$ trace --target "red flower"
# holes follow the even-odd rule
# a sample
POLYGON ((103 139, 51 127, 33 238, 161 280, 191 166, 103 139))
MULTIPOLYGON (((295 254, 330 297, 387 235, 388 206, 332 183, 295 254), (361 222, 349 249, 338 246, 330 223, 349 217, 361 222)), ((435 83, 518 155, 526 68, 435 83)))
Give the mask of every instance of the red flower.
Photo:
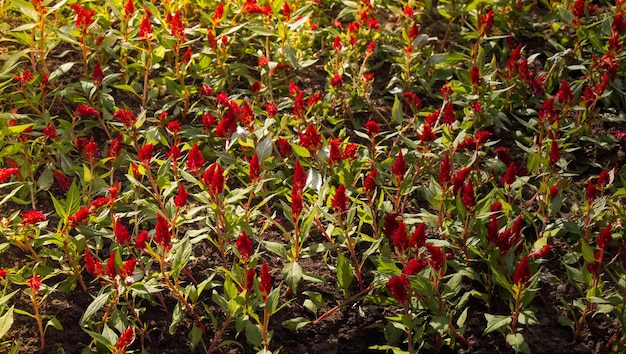
POLYGON ((445 124, 450 125, 456 122, 457 118, 452 104, 450 103, 444 107, 442 118, 442 123, 445 124))
POLYGON ((118 157, 121 151, 123 143, 122 141, 123 137, 123 136, 120 132, 116 138, 110 141, 109 146, 107 153, 107 158, 114 158, 118 157))
POLYGON ((225 182, 223 174, 224 173, 223 169, 219 163, 215 162, 208 167, 205 171, 203 175, 203 181, 205 185, 208 189, 214 198, 223 191, 225 182))
POLYGON ((552 245, 546 245, 541 248, 541 249, 533 251, 528 255, 533 259, 539 259, 545 257, 553 247, 552 245))
POLYGON ((264 105, 265 110, 270 118, 272 118, 278 113, 278 109, 277 105, 273 102, 269 102, 264 105))
POLYGON ((365 127, 367 131, 367 134, 372 138, 374 138, 380 131, 380 127, 375 121, 370 119, 370 120, 365 123, 365 127))
MULTIPOLYGON (((64 172, 58 171, 54 171, 53 173, 55 181, 55 183, 61 187, 64 191, 68 190, 71 184, 71 182, 69 178, 62 173, 64 172)), ((2 171, 3 170, 5 169, 0 169, 0 182, 4 181, 3 180, 3 176, 2 171)))
POLYGON ((299 132, 300 145, 304 147, 308 150, 313 154, 315 154, 322 144, 321 138, 316 128, 313 124, 309 124, 306 129, 305 133, 303 134, 299 132))
POLYGON ((511 162, 504 175, 501 179, 501 183, 506 186, 506 185, 510 185, 515 181, 516 177, 517 169, 515 163, 511 162))
POLYGON ((450 157, 447 153, 443 160, 441 165, 440 170, 438 177, 439 184, 444 191, 446 190, 451 180, 451 166, 450 157))
POLYGON ((433 133, 431 125, 426 123, 422 127, 422 131, 418 136, 419 139, 425 142, 435 141, 436 137, 434 133, 433 133))
POLYGON ((221 2, 215 9, 215 11, 213 15, 213 21, 214 21, 216 25, 218 25, 223 16, 224 12, 224 3, 221 2))
POLYGON ((413 40, 415 40, 419 34, 419 28, 415 22, 413 22, 409 31, 408 36, 410 41, 413 42, 413 40))
POLYGON ((254 182, 258 180, 260 176, 261 170, 261 169, 257 152, 255 151, 250 161, 249 174, 250 180, 254 182))
POLYGON ((406 98, 409 104, 413 110, 418 110, 420 109, 422 105, 421 101, 417 95, 413 92, 406 92, 401 95, 405 98, 406 98))
POLYGON ((260 293, 261 291, 263 301, 266 302, 269 295, 272 289, 272 278, 270 272, 270 268, 265 260, 262 265, 260 279, 258 286, 260 293))
POLYGON ((99 158, 100 154, 97 145, 92 137, 85 147, 85 156, 88 162, 93 165, 96 164, 96 163, 99 158))
POLYGON ((253 248, 252 243, 250 239, 245 232, 246 231, 242 231, 236 242, 236 246, 241 255, 245 262, 249 259, 252 254, 253 248))
POLYGON ((428 262, 424 260, 418 260, 414 258, 410 258, 407 264, 404 270, 403 269, 403 274, 409 275, 413 275, 417 274, 422 270, 428 265, 428 262))
POLYGON ((256 81, 251 85, 251 89, 250 89, 252 93, 258 93, 262 88, 262 83, 260 81, 256 81))
POLYGON ((340 217, 348 210, 348 202, 349 202, 344 184, 340 184, 337 188, 331 203, 334 209, 335 213, 340 217))
POLYGON ((549 191, 551 198, 555 198, 558 194, 559 193, 559 189, 558 185, 555 185, 550 187, 549 191))
POLYGON ((135 11, 133 0, 127 0, 126 4, 125 2, 124 13, 124 17, 126 20, 127 21, 131 18, 135 11))
POLYGON ((363 190, 365 193, 369 193, 373 192, 376 187, 377 174, 377 170, 375 169, 368 173, 368 174, 364 180, 363 185, 364 183, 363 190))
POLYGON ((185 206, 187 203, 188 194, 182 182, 180 182, 178 188, 177 196, 174 199, 174 203, 177 208, 181 208, 185 206))
POLYGON ((571 90, 570 86, 566 80, 562 80, 560 86, 560 88, 557 92, 555 96, 556 100, 561 103, 570 104, 573 98, 573 94, 571 90))
POLYGON ((131 238, 131 236, 127 228, 121 223, 120 218, 116 218, 114 230, 115 240, 118 244, 125 244, 129 242, 131 238))
POLYGON ((334 75, 331 79, 331 86, 335 88, 341 87, 343 84, 343 80, 341 76, 339 75, 334 75))
POLYGON ((141 147, 140 146, 138 153, 138 157, 139 161, 143 163, 144 165, 148 165, 153 155, 153 148, 154 148, 153 144, 147 144, 141 147))
POLYGON ((299 160, 296 160, 296 164, 294 169, 293 180, 293 188, 301 192, 304 188, 306 184, 307 176, 305 171, 303 167, 300 165, 299 160))
POLYGON ((94 258, 88 250, 86 247, 84 250, 85 269, 94 277, 102 276, 103 274, 103 266, 101 261, 97 260, 94 259, 94 258))
POLYGON ((149 240, 149 235, 147 231, 143 230, 137 236, 135 242, 134 247, 138 249, 143 249, 147 246, 146 245, 149 240))
POLYGON ((113 249, 110 254, 110 256, 108 260, 107 259, 106 273, 109 278, 113 279, 116 277, 117 273, 117 268, 115 263, 116 249, 113 249))
POLYGON ((133 342, 135 338, 135 334, 134 327, 130 326, 122 333, 118 339, 116 345, 115 343, 115 348, 120 352, 126 352, 126 348, 133 342))
POLYGON ((412 247, 416 249, 424 246, 426 243, 425 223, 421 222, 416 228, 412 234, 410 242, 412 247))
POLYGON ((84 119, 92 117, 98 117, 100 116, 98 111, 94 108, 90 106, 86 105, 80 105, 76 108, 74 116, 79 118, 84 119))
POLYGON ((591 204, 597 197, 597 189, 595 185, 589 180, 587 183, 586 192, 586 199, 587 203, 591 204))
POLYGON ((603 229, 602 229, 596 242, 598 247, 603 250, 606 250, 608 246, 612 239, 612 226, 610 223, 603 229))
POLYGON ((76 27, 82 29, 83 34, 85 34, 88 27, 95 21, 93 17, 96 13, 96 11, 92 9, 88 10, 77 4, 70 4, 71 8, 76 12, 77 16, 76 23, 76 27))
POLYGON ((488 12, 480 16, 479 21, 479 33, 482 35, 486 34, 492 26, 493 24, 494 18, 494 14, 492 10, 489 10, 488 12))
POLYGON ((396 249, 396 251, 401 253, 409 247, 410 243, 407 232, 406 227, 403 221, 399 221, 396 229, 392 235, 391 239, 396 249))
POLYGON ((435 271, 439 271, 444 265, 446 260, 446 257, 443 251, 438 247, 428 244, 424 244, 427 249, 430 255, 429 263, 431 266, 435 271))
POLYGON ((552 139, 551 146, 549 153, 549 159, 551 164, 554 165, 560 160, 561 156, 561 154, 558 143, 555 139, 552 139))
POLYGON ((22 226, 34 225, 35 224, 46 220, 46 216, 40 211, 35 210, 31 210, 23 214, 21 222, 22 226))
POLYGON ((303 209, 303 199, 300 191, 296 190, 295 184, 292 189, 291 202, 291 207, 292 219, 296 222, 298 221, 301 213, 303 209))
POLYGON ((346 146, 343 152, 342 157, 343 159, 350 160, 355 158, 358 151, 358 147, 356 144, 352 143, 350 143, 350 144, 346 146))
POLYGON ((293 151, 292 150, 290 143, 287 140, 279 137, 278 140, 278 145, 280 154, 284 156, 289 154, 293 151))
POLYGON ((211 114, 210 113, 206 113, 202 115, 201 120, 203 127, 207 130, 208 130, 215 125, 216 121, 215 117, 211 114))
POLYGON ((374 51, 376 47, 376 43, 373 39, 368 45, 366 49, 366 52, 371 55, 374 51))
POLYGON ((45 138, 50 139, 54 139, 58 138, 57 131, 54 125, 51 122, 47 124, 42 130, 43 133, 45 138))
POLYGON ((256 276, 256 272, 254 268, 251 268, 246 271, 245 285, 245 289, 249 292, 252 290, 254 283, 254 279, 256 276))
POLYGON ((289 21, 291 16, 291 9, 288 3, 286 2, 284 2, 282 10, 282 13, 286 21, 289 21))
POLYGON ((397 158, 392 166, 392 172, 396 178, 396 180, 399 184, 402 180, 407 170, 407 166, 404 157, 402 153, 402 150, 400 150, 397 158))
POLYGON ((525 285, 529 281, 531 276, 530 273, 530 268, 528 262, 528 255, 524 255, 521 260, 517 265, 514 272, 513 277, 513 282, 519 286, 525 285))
POLYGON ((480 86, 480 79, 481 81, 480 75, 479 68, 475 65, 474 64, 470 70, 470 75, 472 86, 476 87, 480 86))
POLYGON ((94 68, 92 76, 93 81, 95 86, 100 86, 101 82, 102 84, 103 77, 103 73, 102 71, 100 62, 97 62, 94 68))
POLYGON ((475 192, 473 187, 473 183, 469 180, 463 187, 461 193, 461 199, 463 204, 465 208, 468 212, 473 212, 474 208, 476 204, 475 192))
POLYGON ((185 39, 185 33, 184 35, 185 28, 180 17, 180 10, 177 10, 172 17, 169 13, 167 17, 171 21, 167 21, 170 23, 171 27, 171 34, 175 37, 182 41, 185 39))
POLYGON ((392 237, 396 230, 399 226, 399 222, 396 218, 401 214, 397 213, 391 213, 384 216, 383 233, 387 238, 392 239, 392 237))
POLYGON ((333 42, 333 49, 337 52, 341 51, 342 47, 343 47, 342 44, 340 36, 336 36, 333 42))
POLYGON ((161 214, 157 214, 157 223, 155 229, 155 234, 154 239, 157 244, 164 248, 169 248, 171 241, 171 234, 169 228, 169 223, 161 214))
POLYGON ((139 34, 142 39, 151 40, 152 38, 153 31, 152 26, 150 20, 151 13, 148 9, 144 9, 145 13, 145 15, 141 22, 139 34))
POLYGON ((403 305, 409 302, 410 298, 407 290, 410 285, 408 280, 405 275, 398 275, 400 276, 395 276, 390 279, 386 284, 393 297, 395 298, 397 302, 403 305))
POLYGON ((30 288, 33 293, 33 294, 37 294, 40 290, 41 286, 41 279, 37 274, 33 274, 33 276, 27 280, 30 288))
POLYGON ((501 147, 496 148, 495 152, 498 159, 501 161, 506 165, 507 165, 511 162, 510 157, 509 149, 506 147, 501 146, 501 147))
POLYGON ((341 151, 339 145, 343 139, 339 138, 334 138, 336 139, 331 139, 329 145, 329 163, 330 165, 334 165, 335 163, 340 162, 342 158, 341 151))
POLYGON ((84 207, 82 207, 76 212, 68 217, 69 225, 72 227, 74 227, 88 219, 90 212, 88 208, 84 207))
POLYGON ((201 152, 198 147, 197 141, 193 146, 189 153, 186 164, 188 169, 192 171, 196 175, 198 174, 198 170, 204 165, 205 161, 203 156, 201 152))
POLYGON ((124 262, 122 267, 120 270, 120 274, 122 278, 124 278, 129 277, 133 275, 137 260, 133 258, 130 259, 124 262))
POLYGON ((467 177, 471 171, 473 166, 469 166, 461 170, 456 173, 453 179, 453 194, 456 195, 459 190, 464 184, 467 177))
POLYGON ((136 121, 136 117, 135 116, 131 111, 124 109, 119 109, 121 110, 117 110, 113 115, 113 119, 114 118, 121 122, 126 126, 129 127, 133 127, 136 121))

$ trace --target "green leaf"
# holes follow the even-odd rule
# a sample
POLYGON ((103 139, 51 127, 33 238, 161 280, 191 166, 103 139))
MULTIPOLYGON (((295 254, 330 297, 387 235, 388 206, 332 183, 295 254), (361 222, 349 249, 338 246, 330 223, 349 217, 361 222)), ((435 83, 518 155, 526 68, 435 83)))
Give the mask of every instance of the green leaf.
POLYGON ((113 351, 114 347, 114 345, 108 338, 101 334, 85 329, 84 330, 89 336, 93 338, 95 342, 105 346, 105 347, 111 351, 113 351))
POLYGON ((299 145, 292 143, 290 143, 291 146, 294 153, 298 156, 303 158, 307 158, 311 156, 310 151, 305 148, 299 145))
POLYGON ((580 242, 581 248, 581 252, 585 261, 588 263, 594 263, 595 261, 595 257, 594 252, 591 246, 583 239, 581 239, 580 242))
POLYGON ((7 311, 7 312, 0 317, 0 338, 3 338, 10 329, 11 328, 14 321, 13 311, 15 306, 11 306, 7 311))
POLYGON ((247 342, 251 345, 258 348, 262 346, 262 334, 260 326, 256 325, 249 321, 245 323, 245 333, 247 342))
POLYGON ((347 258, 345 258, 342 254, 338 254, 337 277, 338 282, 340 286, 344 291, 345 294, 347 294, 349 290, 350 285, 354 278, 352 267, 347 258))
POLYGON ((103 293, 94 299, 90 305, 87 308, 80 319, 79 324, 83 327, 87 325, 87 321, 107 303, 109 298, 109 293, 103 293))
POLYGON ((188 236, 185 236, 181 242, 177 244, 173 251, 175 251, 174 259, 171 272, 174 278, 177 278, 179 273, 186 265, 190 259, 192 254, 192 246, 188 236))
POLYGON ((81 205, 81 192, 79 188, 75 182, 72 183, 66 195, 65 208, 68 215, 71 215, 78 211, 81 205))
POLYGON ((287 250, 286 250, 285 246, 279 243, 275 242, 267 241, 263 241, 263 244, 266 249, 271 252, 283 258, 287 258, 288 256, 287 250))
POLYGON ((401 124, 403 119, 403 110, 402 103, 397 95, 396 94, 394 101, 394 103, 392 107, 392 122, 397 124, 401 124))
POLYGON ((272 150, 272 138, 273 137, 269 136, 260 141, 257 145, 256 150, 259 161, 262 161, 266 159, 271 156, 272 150))
POLYGON ((184 317, 184 313, 183 306, 181 302, 177 302, 174 308, 172 315, 172 321, 169 327, 169 333, 170 335, 174 335, 176 328, 182 321, 184 317))
POLYGON ((303 317, 298 317, 291 319, 284 322, 283 325, 286 328, 291 330, 296 331, 310 323, 311 321, 303 317))
POLYGON ((506 337, 506 341, 516 352, 529 353, 530 353, 530 349, 524 339, 523 335, 520 333, 516 333, 514 334, 508 334, 506 337))
POLYGON ((296 262, 291 262, 286 264, 283 268, 283 277, 284 281, 290 288, 294 294, 297 292, 297 287, 303 276, 303 272, 301 266, 296 262))
POLYGON ((51 317, 53 318, 50 318, 45 327, 47 328, 47 327, 51 326, 57 330, 61 331, 64 329, 62 325, 56 317, 51 317))
POLYGON ((50 74, 49 80, 51 81, 56 79, 61 76, 70 71, 75 63, 73 62, 67 62, 69 63, 65 63, 60 66, 50 74))
POLYGON ((37 185, 40 190, 47 190, 51 187, 54 182, 54 177, 52 172, 50 169, 46 168, 42 173, 37 180, 37 185))
POLYGON ((485 313, 485 317, 487 321, 487 325, 483 333, 483 335, 490 333, 494 331, 504 330, 510 324, 512 320, 510 316, 500 315, 494 315, 485 313))

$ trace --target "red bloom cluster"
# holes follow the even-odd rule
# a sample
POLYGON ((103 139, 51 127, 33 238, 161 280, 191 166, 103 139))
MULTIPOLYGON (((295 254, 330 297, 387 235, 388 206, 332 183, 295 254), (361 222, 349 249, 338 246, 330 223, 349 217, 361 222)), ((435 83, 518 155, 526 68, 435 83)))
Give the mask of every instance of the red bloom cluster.
POLYGON ((349 202, 346 190, 344 184, 340 184, 337 188, 331 203, 334 209, 335 214, 337 214, 341 221, 342 216, 348 211, 349 202))
POLYGON ((146 8, 143 10, 145 11, 145 15, 141 22, 139 34, 141 38, 150 41, 152 38, 153 31, 151 22, 150 21, 151 12, 146 8))
POLYGON ((308 150, 314 155, 315 155, 322 145, 322 141, 317 129, 314 124, 309 124, 306 129, 304 134, 298 132, 299 135, 300 145, 304 147, 308 150))
POLYGON ((41 287, 42 281, 41 283, 41 279, 37 274, 33 274, 33 276, 32 277, 28 279, 28 283, 31 290, 33 294, 35 294, 39 293, 41 287))
POLYGON ((35 224, 46 220, 46 216, 40 211, 35 210, 31 210, 31 211, 26 212, 22 215, 21 222, 22 226, 34 225, 35 224))
POLYGON ((528 255, 524 255, 520 261, 517 265, 513 274, 513 282, 519 286, 525 286, 529 281, 531 276, 530 271, 530 267, 528 263, 528 255))
POLYGON ((262 265, 261 271, 260 280, 258 284, 258 288, 262 296, 263 301, 266 302, 268 297, 272 290, 272 277, 270 273, 270 268, 265 260, 262 265))
POLYGON ((376 169, 374 169, 368 173, 364 180, 363 185, 363 191, 368 194, 373 192, 375 190, 376 186, 376 182, 378 173, 376 169))
POLYGON ((204 166, 205 161, 203 156, 198 146, 197 141, 193 146, 188 155, 186 165, 188 169, 192 171, 194 175, 198 175, 199 169, 204 166))
POLYGON ((499 226, 497 218, 497 214, 502 208, 502 203, 497 202, 492 205, 491 211, 492 212, 488 226, 488 242, 500 249, 501 254, 505 254, 522 242, 522 237, 521 233, 523 217, 522 215, 518 216, 511 227, 501 232, 499 230, 499 226))
POLYGON ((480 15, 479 20, 479 26, 478 31, 480 36, 484 36, 489 31, 493 24, 494 18, 494 14, 492 10, 489 10, 488 12, 482 15, 480 15))
POLYGON ((179 209, 183 207, 187 204, 188 193, 185 188, 183 182, 182 184, 182 180, 179 184, 178 188, 177 195, 174 199, 174 205, 179 209))
POLYGON ((251 182, 254 182, 258 180, 260 176, 261 170, 261 169, 257 152, 255 151, 250 161, 249 170, 249 177, 251 182))
POLYGON ((249 14, 260 14, 268 16, 271 16, 273 12, 272 13, 271 5, 267 5, 263 7, 259 6, 256 0, 246 0, 246 1, 243 6, 243 10, 249 14))
POLYGON ((118 244, 124 244, 128 243, 131 239, 131 236, 128 230, 121 222, 120 218, 116 218, 114 230, 115 240, 118 244))
POLYGON ((133 127, 136 121, 136 117, 135 116, 131 111, 124 109, 119 109, 121 110, 117 110, 113 115, 113 118, 116 119, 121 122, 126 126, 129 127, 133 127))
POLYGON ((225 181, 223 173, 224 173, 223 169, 219 163, 215 162, 208 167, 205 171, 203 175, 203 181, 209 192, 214 199, 223 191, 225 181))
POLYGON ((407 166, 403 155, 402 150, 400 150, 397 158, 392 166, 392 172, 396 179, 397 184, 399 185, 401 181, 402 181, 407 170, 407 166))
POLYGON ((408 280, 404 274, 403 275, 395 276, 390 279, 386 284, 393 297, 402 305, 406 304, 410 301, 410 297, 408 291, 410 284, 408 280))
POLYGON ((185 28, 180 16, 180 10, 177 10, 174 15, 168 14, 165 21, 171 24, 171 32, 172 36, 176 37, 180 41, 185 41, 185 28))
POLYGON ((90 214, 90 210, 86 207, 82 207, 76 212, 68 217, 69 226, 74 227, 83 222, 87 220, 90 214))
POLYGON ((130 326, 121 334, 117 341, 115 345, 115 348, 120 352, 126 352, 126 348, 133 342, 135 338, 135 334, 134 327, 130 326))
POLYGON ((170 246, 171 240, 171 235, 168 221, 161 214, 157 214, 157 224, 156 222, 154 241, 166 250, 170 246))
POLYGON ((74 115, 74 117, 84 119, 92 117, 96 117, 96 118, 100 116, 98 111, 94 108, 90 106, 86 105, 81 105, 76 108, 74 115))
POLYGON ((101 276, 104 274, 102 262, 98 260, 94 259, 94 258, 91 254, 87 248, 85 248, 84 251, 84 258, 86 267, 85 267, 89 274, 90 274, 95 277, 101 276))
POLYGON ((369 138, 374 138, 380 131, 380 127, 375 121, 370 119, 365 123, 365 127, 367 131, 367 134, 371 137, 369 138))
POLYGON ((4 168, 0 168, 0 183, 1 183, 7 180, 11 175, 15 175, 19 173, 20 169, 15 167, 8 167, 4 168))
POLYGON ((83 34, 86 34, 87 28, 95 21, 93 17, 96 13, 96 11, 92 9, 88 10, 77 4, 70 4, 71 8, 75 11, 77 15, 76 24, 76 28, 80 28, 83 34))
POLYGON ((245 231, 242 231, 236 242, 236 246, 244 261, 245 263, 251 257, 253 249, 252 243, 245 231))

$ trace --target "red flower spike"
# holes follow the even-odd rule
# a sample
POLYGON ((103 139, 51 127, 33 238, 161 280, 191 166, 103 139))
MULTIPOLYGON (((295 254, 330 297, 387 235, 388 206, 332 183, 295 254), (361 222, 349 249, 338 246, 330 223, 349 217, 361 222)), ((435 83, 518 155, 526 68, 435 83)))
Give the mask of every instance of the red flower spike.
POLYGON ((113 249, 110 254, 110 256, 108 260, 107 259, 106 273, 109 278, 113 279, 116 277, 117 273, 117 269, 115 263, 116 249, 113 249))
POLYGON ((335 213, 340 217, 348 211, 348 204, 349 202, 344 184, 340 184, 337 188, 331 202, 333 208, 335 213))
POLYGON ((85 119, 93 117, 97 117, 96 118, 100 116, 98 111, 94 108, 90 106, 86 105, 81 105, 76 108, 74 115, 74 117, 78 118, 85 119))
POLYGON ((250 161, 249 174, 250 180, 253 182, 258 180, 260 176, 261 170, 261 169, 257 152, 255 151, 250 161))
POLYGON ((142 39, 151 40, 152 38, 153 31, 150 19, 151 14, 149 10, 145 9, 145 15, 141 22, 139 34, 142 39))
POLYGON ((477 87, 480 86, 481 77, 480 76, 479 68, 475 65, 474 64, 470 70, 470 74, 471 82, 473 87, 477 87))
POLYGON ((333 42, 333 48, 336 52, 340 52, 343 46, 342 45, 341 39, 340 36, 336 36, 333 42))
POLYGON ((289 94, 292 96, 294 96, 300 93, 301 91, 299 87, 292 81, 290 81, 289 86, 289 94))
POLYGON ((286 2, 284 2, 282 10, 282 14, 285 20, 285 21, 289 21, 291 17, 291 13, 292 11, 288 3, 286 2))
POLYGON ((135 242, 134 247, 140 250, 145 249, 146 245, 149 241, 149 235, 147 231, 143 230, 137 236, 135 242))
POLYGON ((133 127, 136 121, 136 117, 135 116, 131 111, 124 109, 119 109, 121 110, 117 110, 113 115, 113 118, 121 122, 127 127, 133 127))
POLYGON ((365 123, 365 127, 367 131, 367 134, 371 137, 369 138, 374 138, 380 131, 380 127, 375 121, 370 119, 365 123))
POLYGON ((264 105, 264 108, 270 118, 272 118, 278 113, 278 109, 277 105, 273 102, 269 102, 264 105))
POLYGON ((425 223, 420 223, 416 228, 412 234, 410 243, 413 248, 417 249, 424 246, 426 243, 425 223))
POLYGON ((504 175, 501 179, 501 183, 505 186, 513 184, 516 178, 517 169, 515 163, 511 162, 504 175))
POLYGON ((298 160, 296 160, 296 164, 294 169, 293 180, 293 188, 301 192, 304 188, 306 184, 307 176, 305 171, 298 160))
POLYGON ((344 152, 343 150, 342 158, 347 160, 351 160, 355 158, 358 151, 358 147, 355 143, 350 143, 349 145, 345 147, 344 152))
POLYGON ((538 259, 545 257, 550 251, 553 247, 553 246, 548 244, 548 245, 543 246, 541 249, 537 250, 534 251, 529 254, 529 257, 535 260, 538 259))
POLYGON ((410 300, 409 294, 407 289, 408 289, 410 285, 408 280, 405 275, 398 275, 400 276, 395 276, 390 279, 386 284, 393 297, 397 300, 396 301, 402 305, 407 304, 410 300))
POLYGON ((530 272, 530 268, 528 262, 528 255, 524 255, 520 262, 516 266, 513 276, 513 282, 519 286, 526 285, 530 278, 531 277, 530 272))
POLYGON ((559 161, 561 157, 561 153, 558 144, 556 140, 552 139, 551 146, 549 153, 549 159, 551 164, 554 165, 559 161))
POLYGON ((409 39, 412 43, 414 39, 415 40, 419 34, 419 28, 415 22, 413 22, 408 34, 409 39))
POLYGON ((339 144, 341 143, 342 139, 340 138, 334 138, 336 139, 331 139, 329 143, 329 164, 332 165, 341 161, 342 157, 342 156, 339 144))
POLYGON ((177 10, 174 14, 173 16, 172 16, 168 14, 170 18, 171 32, 172 35, 182 41, 184 41, 185 37, 184 30, 185 32, 185 28, 180 17, 180 10, 177 10))
POLYGON ((317 129, 313 124, 309 124, 306 129, 305 133, 303 134, 299 132, 300 145, 304 147, 309 150, 314 156, 322 145, 322 141, 317 129))
POLYGON ((457 193, 465 183, 466 180, 468 176, 472 169, 472 165, 467 167, 457 172, 453 179, 453 194, 456 195, 457 193))
POLYGON ((300 215, 303 209, 303 199, 300 191, 296 190, 295 185, 292 190, 292 193, 291 200, 292 198, 291 207, 292 218, 296 223, 298 219, 299 220, 300 215))
POLYGON ((205 185, 208 189, 214 198, 223 191, 224 187, 225 180, 223 174, 224 173, 223 169, 219 163, 215 162, 208 167, 205 171, 203 175, 203 181, 205 185))
POLYGON ((363 191, 368 194, 373 192, 375 190, 376 186, 377 174, 378 174, 376 168, 369 173, 368 174, 364 180, 363 185, 363 191))
MULTIPOLYGON (((71 184, 71 180, 60 171, 54 171, 53 173, 55 181, 56 184, 60 186, 63 191, 67 191, 70 188, 71 184)), ((5 169, 0 169, 0 183, 3 182, 3 176, 6 180, 7 177, 4 177, 3 174, 2 170, 4 170, 5 169)), ((18 171, 19 173, 19 169, 15 169, 18 171)))
POLYGON ((120 132, 116 138, 110 141, 109 146, 107 153, 107 158, 114 158, 118 157, 120 153, 123 146, 123 136, 120 132))
POLYGON ((33 293, 34 294, 35 294, 39 293, 41 286, 41 279, 37 274, 33 274, 33 276, 27 280, 30 288, 33 293))
POLYGON ((92 76, 93 81, 95 86, 100 86, 101 82, 102 84, 103 77, 103 73, 102 71, 100 62, 97 62, 94 68, 92 76))
POLYGON ((509 150, 507 147, 501 147, 503 146, 496 148, 495 152, 498 159, 504 163, 505 165, 509 165, 511 161, 510 159, 510 155, 509 150))
POLYGON ((430 244, 424 244, 427 249, 430 255, 429 263, 431 266, 435 271, 439 271, 444 265, 446 260, 446 257, 443 251, 438 247, 434 246, 430 244))
POLYGON ((410 244, 407 232, 406 227, 403 221, 400 221, 396 229, 391 238, 397 252, 402 253, 408 248, 409 248, 410 244))
POLYGON ((549 191, 551 198, 555 198, 559 193, 559 187, 556 185, 550 187, 549 191))
POLYGON ((120 218, 116 218, 114 230, 115 240, 118 244, 124 244, 128 243, 131 239, 131 236, 128 230, 121 222, 120 218))
POLYGON ((54 125, 51 122, 47 124, 42 130, 43 133, 45 138, 50 139, 54 139, 58 138, 57 130, 56 129, 54 125))
POLYGON ((130 326, 122 333, 118 339, 116 345, 115 343, 115 348, 120 352, 126 352, 126 348, 133 342, 135 338, 135 334, 134 327, 130 326))
POLYGON ((418 260, 414 258, 410 258, 407 264, 404 270, 403 269, 403 274, 408 275, 413 275, 417 274, 422 270, 428 265, 428 262, 424 260, 418 260))
POLYGON ((482 15, 480 15, 479 22, 479 32, 481 36, 486 34, 489 31, 493 24, 494 18, 494 14, 492 10, 489 10, 488 12, 482 15))
POLYGON ((249 292, 252 290, 254 283, 254 278, 255 278, 257 274, 254 268, 251 268, 246 271, 245 285, 245 289, 249 292))
POLYGON ((192 171, 196 177, 198 174, 198 170, 204 165, 205 161, 203 156, 201 152, 198 147, 197 141, 193 146, 189 153, 186 164, 188 169, 192 171))
POLYGON ((498 241, 499 233, 499 227, 497 215, 493 214, 491 215, 490 216, 490 221, 487 226, 487 239, 489 243, 493 245, 497 245, 498 241))
POLYGON ((253 249, 252 243, 250 239, 245 232, 246 231, 242 231, 236 242, 236 246, 244 261, 246 261, 251 257, 253 249))
POLYGON ((124 7, 124 17, 126 20, 127 21, 131 18, 135 11, 134 3, 133 0, 127 0, 124 7))
POLYGON ((392 172, 396 178, 397 183, 401 182, 407 170, 407 166, 404 157, 402 153, 402 150, 400 150, 397 158, 392 166, 392 172))
POLYGON ((569 84, 566 80, 562 80, 560 86, 560 87, 555 96, 556 100, 561 103, 568 104, 572 103, 573 97, 573 93, 569 84))
POLYGON ((392 239, 392 237, 396 230, 399 226, 399 222, 396 218, 401 214, 397 213, 392 213, 385 215, 384 219, 383 230, 382 230, 385 237, 389 238, 387 239, 392 239))
POLYGON ((587 183, 586 191, 585 196, 586 194, 586 200, 588 204, 591 204, 597 197, 598 192, 596 186, 589 180, 587 183))
POLYGON ((182 182, 180 182, 178 188, 177 195, 174 199, 174 205, 179 209, 183 207, 187 204, 188 194, 182 182))
POLYGON ((612 226, 610 222, 605 228, 601 230, 598 238, 596 242, 598 247, 603 250, 607 250, 608 247, 612 239, 612 226))
POLYGON ((154 147, 153 144, 147 144, 141 147, 140 146, 138 153, 138 157, 139 161, 143 163, 144 165, 148 165, 153 155, 153 151, 154 147))
POLYGON ((74 227, 88 219, 90 212, 88 208, 84 207, 83 207, 73 214, 69 216, 68 217, 69 226, 74 227))
POLYGON ((260 279, 258 286, 260 292, 262 296, 263 302, 266 302, 269 295, 272 289, 272 278, 270 272, 270 268, 265 260, 262 265, 260 279))
POLYGON ((85 157, 88 162, 92 165, 95 165, 100 156, 99 150, 97 145, 92 137, 86 145, 85 148, 85 157))
POLYGON ((608 171, 604 170, 599 173, 599 174, 597 182, 597 187, 600 188, 605 188, 610 182, 610 176, 608 171))
POLYGON ((157 244, 166 249, 170 246, 171 240, 171 234, 169 228, 169 223, 161 214, 157 214, 157 223, 155 229, 155 234, 154 239, 157 244))
POLYGON ((99 261, 94 259, 94 258, 89 251, 85 247, 84 252, 84 257, 86 270, 93 276, 95 277, 102 276, 103 274, 103 270, 102 263, 99 261))
POLYGON ((120 270, 120 274, 122 278, 124 278, 131 277, 134 273, 135 267, 137 263, 137 260, 133 258, 130 259, 124 262, 122 267, 120 270))
POLYGON ((428 142, 434 141, 436 138, 435 134, 433 133, 432 126, 429 124, 425 124, 422 126, 422 130, 418 137, 421 141, 428 142))
POLYGON ((476 202, 475 192, 473 187, 473 183, 469 180, 463 187, 461 193, 461 197, 463 204, 465 208, 468 212, 473 212, 476 202))
POLYGON ((22 215, 21 222, 22 226, 34 225, 35 224, 46 220, 46 216, 40 211, 35 210, 31 210, 31 211, 26 212, 22 215))
POLYGON ((339 75, 335 75, 331 78, 331 82, 330 82, 332 87, 337 88, 341 87, 343 84, 343 80, 341 76, 339 75))
POLYGON ((292 151, 292 148, 290 144, 287 140, 282 138, 278 138, 278 143, 279 151, 281 155, 285 156, 289 155, 292 151))
POLYGON ((456 113, 454 110, 453 105, 449 102, 444 108, 442 116, 442 123, 448 125, 450 125, 457 121, 456 113))
POLYGON ((451 168, 450 155, 446 154, 441 164, 440 171, 438 177, 439 184, 444 191, 447 190, 448 187, 451 180, 451 168))

